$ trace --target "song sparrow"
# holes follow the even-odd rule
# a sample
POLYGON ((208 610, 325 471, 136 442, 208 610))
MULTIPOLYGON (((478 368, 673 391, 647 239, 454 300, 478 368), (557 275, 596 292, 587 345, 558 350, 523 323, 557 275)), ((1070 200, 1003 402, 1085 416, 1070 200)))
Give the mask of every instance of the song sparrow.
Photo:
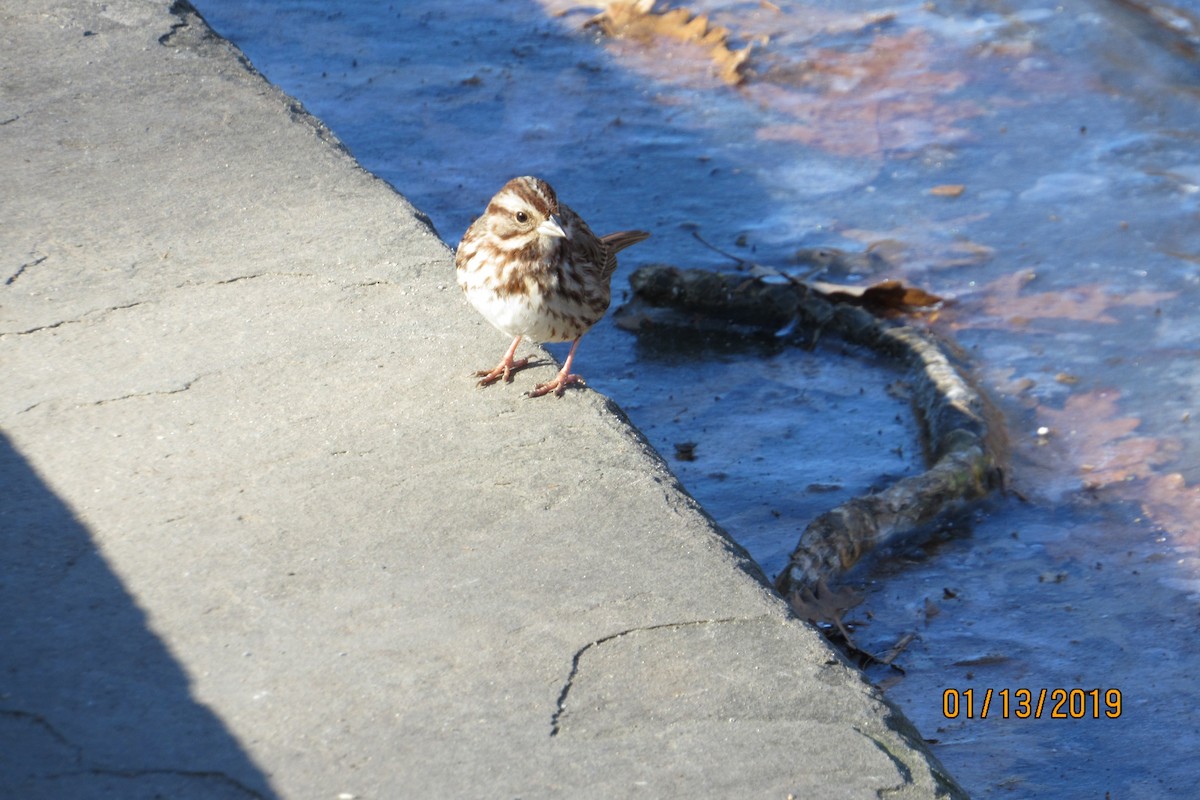
POLYGON ((570 372, 581 336, 603 317, 610 303, 610 285, 619 251, 647 238, 651 234, 637 230, 614 233, 597 238, 575 211, 560 203, 549 183, 529 176, 511 179, 490 201, 485 211, 466 231, 456 253, 457 281, 474 307, 494 326, 514 339, 495 369, 478 371, 480 387, 502 379, 511 383, 513 372, 527 366, 529 359, 513 360, 520 341, 527 337, 538 342, 574 342, 556 378, 536 386, 530 393, 533 398, 552 392, 561 397, 569 384, 585 385, 581 377, 570 372))

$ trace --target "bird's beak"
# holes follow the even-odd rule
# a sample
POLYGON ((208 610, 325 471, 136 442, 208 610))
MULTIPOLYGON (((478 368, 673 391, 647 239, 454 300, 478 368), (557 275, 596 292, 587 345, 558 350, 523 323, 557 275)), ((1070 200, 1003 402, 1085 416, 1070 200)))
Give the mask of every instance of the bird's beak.
POLYGON ((557 216, 558 215, 551 215, 542 223, 537 228, 538 233, 547 236, 565 239, 566 235, 557 216))

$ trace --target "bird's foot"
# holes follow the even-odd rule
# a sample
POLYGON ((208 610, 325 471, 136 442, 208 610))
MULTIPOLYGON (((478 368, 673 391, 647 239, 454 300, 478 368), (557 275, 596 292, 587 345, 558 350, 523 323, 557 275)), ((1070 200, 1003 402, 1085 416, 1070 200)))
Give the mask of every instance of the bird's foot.
POLYGON ((560 371, 553 380, 538 385, 528 393, 530 397, 539 397, 552 392, 558 397, 562 397, 568 386, 577 385, 586 388, 586 382, 579 374, 570 374, 564 371, 560 371))
POLYGON ((506 358, 490 371, 480 370, 474 375, 481 378, 477 385, 481 387, 491 385, 502 378, 506 383, 511 383, 513 379, 512 374, 528 365, 530 358, 525 358, 515 361, 510 358, 506 358))

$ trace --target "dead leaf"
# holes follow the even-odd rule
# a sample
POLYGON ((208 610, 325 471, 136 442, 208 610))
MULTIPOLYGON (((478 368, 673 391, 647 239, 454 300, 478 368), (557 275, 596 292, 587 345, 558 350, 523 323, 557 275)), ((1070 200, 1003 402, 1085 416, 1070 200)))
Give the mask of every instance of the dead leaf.
POLYGON ((1171 441, 1132 435, 1142 422, 1138 418, 1117 416, 1119 393, 1113 390, 1097 390, 1068 397, 1061 411, 1042 406, 1037 409, 1038 420, 1051 429, 1051 439, 1060 455, 1080 478, 1083 488, 1094 489, 1153 475, 1152 467, 1169 460, 1177 446, 1171 441))
POLYGON ((988 262, 995 254, 995 248, 964 239, 960 239, 950 243, 944 248, 943 253, 931 266, 936 269, 950 268, 979 265, 988 262))
MULTIPOLYGON (((1189 486, 1181 474, 1158 472, 1159 466, 1177 459, 1181 444, 1173 439, 1136 435, 1142 421, 1135 416, 1119 416, 1120 393, 1112 390, 1099 390, 1070 396, 1061 409, 1036 408, 1038 421, 1045 424, 1044 433, 1022 455, 1032 461, 1023 471, 1026 484, 1034 480, 1039 491, 1050 496, 1058 493, 1085 490, 1091 498, 1098 492, 1104 492, 1103 498, 1137 504, 1146 517, 1164 529, 1177 547, 1200 552, 1200 487, 1189 486)), ((1045 573, 1038 578, 1043 582, 1059 582, 1066 577, 1057 573, 1045 573)))
POLYGON ((1152 519, 1172 534, 1173 541, 1194 551, 1200 548, 1200 487, 1188 486, 1182 475, 1178 473, 1152 475, 1141 493, 1142 510, 1152 519))
POLYGON ((910 312, 917 309, 931 308, 942 302, 943 298, 916 287, 908 286, 898 280, 890 279, 867 286, 834 284, 821 282, 814 282, 805 284, 833 302, 846 302, 864 307, 873 312, 885 315, 900 312, 910 312))
POLYGON ((917 638, 917 632, 907 632, 901 636, 885 654, 877 659, 882 663, 888 665, 892 665, 893 661, 917 638))
POLYGON ((938 70, 935 66, 937 48, 929 32, 912 28, 900 35, 876 34, 867 46, 847 50, 820 48, 810 50, 804 65, 769 70, 762 80, 751 83, 744 91, 764 106, 792 120, 758 129, 759 139, 797 141, 840 155, 865 156, 915 149, 934 143, 951 143, 968 135, 957 123, 984 113, 976 103, 946 99, 966 83, 965 72, 938 70))
MULTIPOLYGON (((659 49, 665 39, 696 49, 715 66, 718 77, 727 85, 739 85, 744 81, 743 70, 754 43, 736 50, 729 47, 729 29, 712 25, 705 14, 695 14, 686 8, 656 9, 656 0, 615 0, 608 4, 602 12, 585 23, 585 27, 598 27, 606 36, 616 39, 632 40, 651 50, 659 49)), ((662 59, 660 52, 656 57, 661 62, 668 61, 670 70, 677 71, 681 63, 675 59, 662 59)))
MULTIPOLYGON (((1113 307, 1124 306, 1147 307, 1175 297, 1177 293, 1146 291, 1112 293, 1105 285, 1095 284, 1069 287, 1043 292, 1028 292, 1024 289, 1038 279, 1036 273, 1030 270, 1022 270, 987 284, 981 291, 983 299, 982 315, 1014 325, 1023 325, 1034 319, 1056 319, 1111 324, 1115 324, 1119 321, 1108 313, 1113 307)), ((969 327, 979 326, 968 319, 961 319, 962 324, 969 327)))

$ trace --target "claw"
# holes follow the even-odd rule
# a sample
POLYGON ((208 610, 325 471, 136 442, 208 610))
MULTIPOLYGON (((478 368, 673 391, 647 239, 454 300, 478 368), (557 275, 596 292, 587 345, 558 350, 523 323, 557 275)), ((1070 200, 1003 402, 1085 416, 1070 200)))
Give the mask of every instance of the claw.
POLYGON ((530 358, 514 360, 514 355, 522 337, 517 335, 514 339, 507 352, 495 368, 489 371, 483 369, 473 374, 481 379, 477 385, 481 387, 494 383, 502 378, 507 383, 511 383, 513 379, 512 374, 528 365, 530 358))
POLYGON ((586 386, 585 382, 581 376, 571 373, 570 371, 581 336, 575 339, 566 360, 559 372, 553 380, 538 385, 529 393, 529 397, 540 397, 553 391, 557 397, 562 397, 567 387, 573 385, 586 386))
POLYGON ((490 371, 482 370, 475 372, 474 375, 481 378, 477 385, 480 386, 486 386, 496 382, 502 378, 507 384, 513 381, 512 373, 521 369, 527 366, 529 362, 529 358, 525 358, 520 360, 508 362, 501 362, 497 367, 490 371))
POLYGON ((577 385, 583 387, 587 385, 583 378, 577 374, 568 374, 561 370, 553 380, 538 385, 528 393, 530 397, 538 397, 552 392, 559 397, 563 396, 568 386, 577 385))

